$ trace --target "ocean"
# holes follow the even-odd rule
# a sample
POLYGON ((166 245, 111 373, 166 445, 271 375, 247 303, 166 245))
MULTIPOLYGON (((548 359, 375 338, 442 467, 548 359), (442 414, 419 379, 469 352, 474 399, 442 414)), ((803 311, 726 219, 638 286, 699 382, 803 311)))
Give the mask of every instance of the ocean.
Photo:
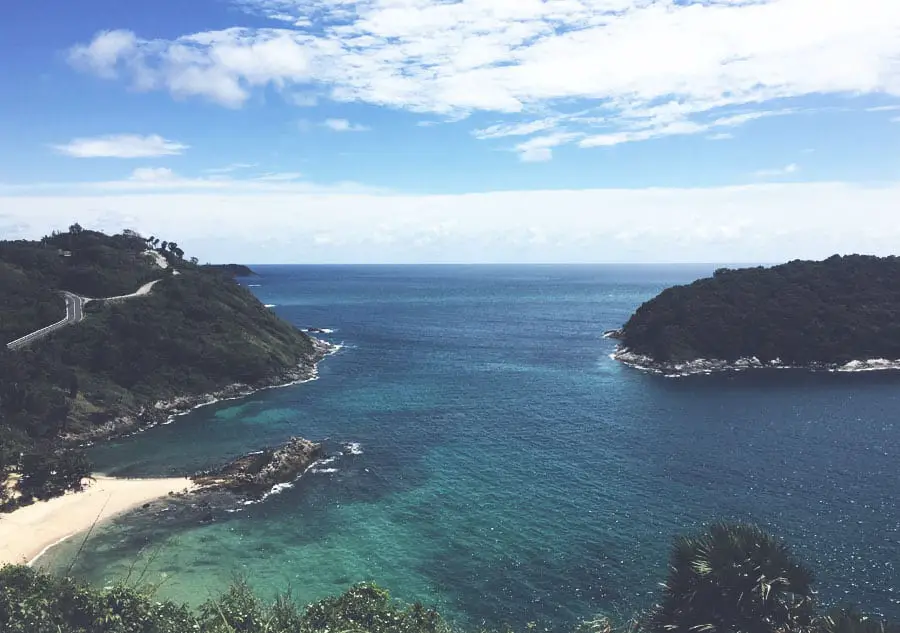
POLYGON ((52 549, 41 564, 68 569, 76 550, 83 547, 72 572, 102 585, 121 579, 157 584, 159 595, 198 604, 242 574, 267 597, 288 589, 303 604, 344 590, 357 581, 376 581, 401 600, 433 604, 460 626, 526 626, 528 622, 563 631, 579 619, 602 613, 625 616, 651 605, 665 576, 671 539, 719 519, 754 521, 786 540, 815 571, 820 598, 831 603, 852 602, 869 611, 900 618, 900 520, 898 462, 900 455, 900 377, 895 373, 840 374, 769 370, 672 379, 643 373, 610 359, 616 342, 601 338, 605 330, 621 326, 635 308, 664 288, 711 274, 714 266, 260 266, 258 278, 242 280, 265 304, 298 327, 328 328, 326 339, 344 346, 320 364, 318 380, 205 407, 136 436, 92 448, 98 471, 121 476, 184 475, 298 435, 324 443, 333 459, 257 504, 201 512, 174 501, 152 505, 52 549))

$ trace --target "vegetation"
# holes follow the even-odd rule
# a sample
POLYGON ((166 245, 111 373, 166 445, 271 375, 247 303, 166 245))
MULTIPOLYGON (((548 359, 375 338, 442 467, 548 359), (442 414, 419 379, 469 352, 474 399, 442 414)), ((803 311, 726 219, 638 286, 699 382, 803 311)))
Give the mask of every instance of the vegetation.
POLYGON ((297 370, 299 363, 309 365, 315 354, 311 339, 269 311, 246 289, 220 273, 186 261, 178 243, 143 237, 131 231, 112 236, 83 229, 76 224, 67 233, 55 234, 36 242, 0 242, 0 336, 7 342, 65 317, 65 303, 56 291, 65 290, 93 298, 130 294, 146 282, 161 279, 147 296, 132 301, 88 303, 85 320, 15 351, 0 345, 0 483, 11 473, 19 474, 15 492, 0 484, 0 509, 79 486, 90 467, 85 460, 60 453, 60 437, 84 436, 116 419, 137 420, 151 413, 166 414, 154 408, 156 402, 215 391, 237 383, 259 387, 297 370), (155 261, 164 257, 166 269, 155 261))
POLYGON ((651 621, 653 630, 675 633, 693 633, 700 630, 709 633, 785 631, 809 629, 814 619, 813 575, 805 566, 795 560, 786 546, 754 526, 717 524, 700 536, 677 538, 671 556, 669 577, 664 586, 663 600, 652 614, 651 621))
POLYGON ((900 257, 835 256, 823 261, 795 261, 771 268, 721 269, 712 277, 684 286, 669 288, 641 306, 628 321, 621 332, 622 344, 632 352, 648 356, 659 362, 679 362, 701 358, 731 361, 754 357, 765 363, 779 358, 783 363, 799 365, 818 363, 841 364, 854 360, 878 358, 900 359, 900 257))
POLYGON ((228 264, 216 265, 208 264, 203 267, 209 269, 218 270, 234 277, 247 277, 256 276, 255 272, 247 266, 238 264, 228 264))
MULTIPOLYGON (((452 628, 436 611, 417 603, 406 607, 390 599, 389 593, 371 584, 356 585, 340 596, 326 599, 300 609, 287 593, 268 603, 257 597, 246 582, 238 579, 223 595, 210 599, 197 610, 154 598, 154 589, 119 585, 97 590, 68 578, 58 578, 19 565, 0 569, 0 630, 11 633, 236 633, 451 633, 452 628)), ((900 627, 864 616, 850 607, 821 614, 817 611, 810 572, 793 558, 785 546, 755 527, 742 525, 716 525, 698 536, 678 539, 673 548, 670 571, 660 604, 622 627, 603 617, 577 625, 576 633, 900 633, 900 627)))

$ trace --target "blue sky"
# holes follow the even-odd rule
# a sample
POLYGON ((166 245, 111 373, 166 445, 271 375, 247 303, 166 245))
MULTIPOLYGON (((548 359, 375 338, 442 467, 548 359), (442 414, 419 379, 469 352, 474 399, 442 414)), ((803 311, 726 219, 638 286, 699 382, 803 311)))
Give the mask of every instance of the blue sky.
POLYGON ((273 262, 574 261, 755 261, 827 256, 833 252, 893 253, 900 236, 894 217, 900 199, 900 4, 893 0, 206 0, 147 2, 31 0, 5 3, 0 21, 0 81, 0 235, 31 238, 79 219, 84 225, 169 234, 204 259, 273 262))

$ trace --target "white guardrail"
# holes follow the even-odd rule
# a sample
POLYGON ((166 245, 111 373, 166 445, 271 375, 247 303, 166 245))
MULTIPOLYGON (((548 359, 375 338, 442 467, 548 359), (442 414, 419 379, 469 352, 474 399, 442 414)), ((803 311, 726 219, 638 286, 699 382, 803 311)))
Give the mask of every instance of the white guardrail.
POLYGON ((12 350, 25 345, 34 340, 61 328, 69 323, 68 315, 64 319, 34 332, 28 334, 7 344, 7 348, 12 350))

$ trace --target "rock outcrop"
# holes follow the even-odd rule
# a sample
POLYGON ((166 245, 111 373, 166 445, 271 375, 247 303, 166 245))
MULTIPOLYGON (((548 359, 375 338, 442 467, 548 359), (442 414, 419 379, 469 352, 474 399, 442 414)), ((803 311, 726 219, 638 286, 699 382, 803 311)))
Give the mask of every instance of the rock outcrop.
POLYGON ((244 455, 215 471, 195 476, 194 481, 205 490, 223 490, 250 497, 259 497, 271 490, 273 486, 290 482, 306 471, 308 467, 325 454, 322 445, 299 437, 293 437, 286 443, 278 447, 244 455))

